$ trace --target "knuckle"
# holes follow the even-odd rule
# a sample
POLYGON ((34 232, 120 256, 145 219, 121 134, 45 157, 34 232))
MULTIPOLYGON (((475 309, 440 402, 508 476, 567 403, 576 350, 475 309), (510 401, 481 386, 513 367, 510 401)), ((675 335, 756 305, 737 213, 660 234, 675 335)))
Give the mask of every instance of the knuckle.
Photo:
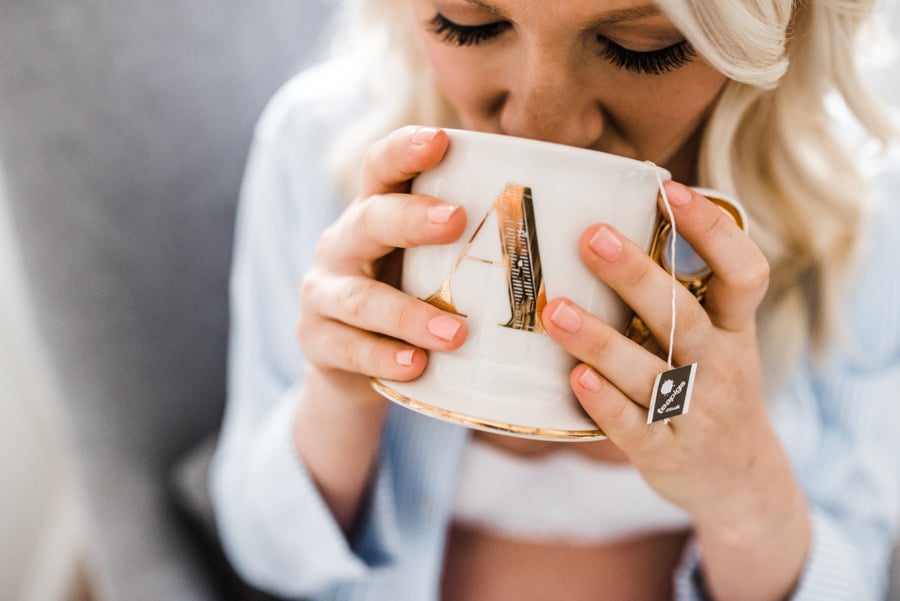
POLYGON ((770 276, 770 267, 768 261, 763 257, 759 257, 739 271, 733 278, 732 285, 738 289, 747 293, 759 291, 764 292, 768 287, 770 276))
POLYGON ((409 248, 418 245, 418 238, 421 234, 423 228, 421 204, 411 200, 398 207, 396 213, 392 216, 391 223, 395 224, 396 229, 395 232, 396 237, 395 246, 402 248, 409 248))
POLYGON ((297 339, 303 346, 307 341, 315 339, 315 334, 316 324, 321 322, 321 318, 315 308, 315 302, 312 300, 315 294, 314 289, 316 286, 314 278, 307 277, 301 283, 300 301, 296 318, 294 324, 294 331, 297 339))
POLYGON ((700 236, 704 243, 708 244, 711 240, 720 235, 724 228, 729 227, 732 223, 730 218, 725 213, 720 210, 716 209, 713 217, 711 220, 701 232, 700 236))
POLYGON ((608 421, 613 424, 619 424, 624 420, 626 411, 630 401, 624 398, 620 398, 617 402, 609 403, 609 408, 607 414, 608 421))
POLYGON ((345 301, 345 307, 348 314, 352 318, 357 319, 361 316, 367 314, 373 301, 373 296, 375 285, 374 281, 366 279, 359 279, 350 284, 345 301))
POLYGON ((327 227, 320 235, 316 244, 314 255, 316 261, 321 261, 325 260, 332 254, 337 242, 340 240, 340 220, 327 227))
POLYGON ((378 375, 382 373, 382 348, 383 344, 376 340, 366 339, 357 344, 347 346, 352 346, 353 358, 350 364, 353 371, 367 375, 378 375))
POLYGON ((419 241, 417 237, 406 227, 403 232, 400 233, 397 242, 397 246, 401 248, 413 248, 419 245, 419 241))
POLYGON ((387 357, 391 354, 388 351, 388 344, 382 341, 374 341, 368 344, 367 356, 368 364, 367 368, 363 370, 367 375, 380 375, 389 374, 388 368, 392 365, 393 361, 388 361, 387 357))
POLYGON ((345 371, 369 375, 373 375, 373 366, 377 365, 378 353, 378 343, 358 333, 348 339, 342 340, 334 340, 331 349, 337 361, 337 366, 345 371))
POLYGON ((342 343, 335 344, 330 348, 335 348, 336 355, 341 369, 353 372, 360 372, 364 364, 363 357, 365 353, 360 347, 361 345, 358 343, 342 343))
MULTIPOLYGON (((709 344, 710 337, 713 333, 711 320, 705 309, 700 306, 696 306, 687 311, 680 312, 677 317, 677 330, 683 333, 681 337, 676 333, 674 351, 679 352, 697 352, 709 344)), ((659 355, 664 359, 668 348, 668 339, 669 333, 668 329, 659 335, 658 340, 660 351, 659 355)))
POLYGON ((389 142, 393 134, 390 134, 389 136, 375 141, 368 146, 363 156, 363 164, 366 169, 372 169, 382 160, 385 153, 385 149, 389 142))
POLYGON ((764 291, 768 289, 771 273, 770 263, 763 257, 759 257, 761 258, 755 262, 754 268, 750 270, 752 288, 764 291))
POLYGON ((405 302, 401 302, 397 308, 394 319, 394 324, 398 332, 405 332, 413 327, 416 321, 416 313, 417 313, 415 304, 411 299, 407 299, 405 302))
POLYGON ((371 237, 372 233, 377 231, 376 220, 376 213, 375 209, 379 202, 379 196, 375 195, 367 198, 351 207, 353 225, 357 235, 367 238, 371 237))
POLYGON ((704 309, 695 302, 689 304, 685 303, 688 307, 677 315, 678 323, 678 328, 683 332, 695 333, 701 338, 705 336, 710 323, 708 315, 704 309))
POLYGON ((396 157, 398 146, 408 140, 415 128, 414 126, 406 126, 395 130, 367 147, 363 160, 363 180, 364 188, 372 190, 384 189, 385 185, 389 187, 399 182, 392 181, 396 178, 395 173, 400 172, 400 165, 391 165, 392 161, 396 162, 396 157))
POLYGON ((417 233, 421 231, 424 225, 423 221, 424 211, 427 207, 426 203, 418 202, 410 198, 410 202, 405 203, 403 209, 402 222, 404 225, 404 230, 407 235, 411 233, 417 233))
POLYGON ((379 145, 384 142, 380 140, 370 144, 366 149, 363 158, 363 165, 368 166, 376 162, 379 154, 379 145))
POLYGON ((301 314, 295 321, 294 329, 296 337, 301 346, 301 348, 309 337, 309 321, 301 314))
POLYGON ((355 230, 351 237, 353 239, 381 244, 385 242, 387 229, 392 222, 393 204, 387 196, 381 195, 372 195, 355 206, 355 230))
POLYGON ((318 295, 319 283, 315 270, 310 270, 301 280, 299 290, 300 306, 302 307, 310 304, 314 302, 318 295))
POLYGON ((378 239, 377 211, 378 195, 374 195, 354 202, 347 208, 339 221, 340 227, 330 228, 328 239, 329 247, 339 249, 343 256, 354 259, 361 258, 365 253, 365 249, 374 241, 378 239))
POLYGON ((624 284, 629 287, 638 287, 646 281, 650 274, 650 270, 656 268, 656 264, 647 259, 647 260, 638 261, 634 268, 627 271, 624 277, 624 284))
POLYGON ((391 245, 398 248, 410 248, 420 245, 419 238, 421 231, 421 224, 418 218, 419 216, 415 209, 415 202, 408 203, 390 220, 394 229, 391 235, 391 245))
POLYGON ((597 333, 591 337, 588 348, 588 352, 592 358, 597 358, 602 357, 607 354, 611 346, 611 336, 604 333, 597 333))

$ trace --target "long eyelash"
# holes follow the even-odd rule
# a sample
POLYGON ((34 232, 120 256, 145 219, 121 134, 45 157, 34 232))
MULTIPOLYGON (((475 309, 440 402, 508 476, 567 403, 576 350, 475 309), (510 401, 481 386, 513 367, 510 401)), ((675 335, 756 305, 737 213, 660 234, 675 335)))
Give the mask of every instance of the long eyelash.
POLYGON ((629 50, 604 38, 604 47, 602 51, 603 56, 613 64, 629 71, 645 74, 656 75, 671 71, 681 67, 695 58, 696 54, 692 46, 685 40, 671 46, 657 50, 645 52, 640 52, 629 50))
POLYGON ((471 26, 460 25, 449 20, 439 13, 429 22, 430 30, 437 35, 445 42, 461 46, 469 46, 476 45, 496 37, 508 28, 510 24, 505 21, 500 21, 483 25, 471 26))

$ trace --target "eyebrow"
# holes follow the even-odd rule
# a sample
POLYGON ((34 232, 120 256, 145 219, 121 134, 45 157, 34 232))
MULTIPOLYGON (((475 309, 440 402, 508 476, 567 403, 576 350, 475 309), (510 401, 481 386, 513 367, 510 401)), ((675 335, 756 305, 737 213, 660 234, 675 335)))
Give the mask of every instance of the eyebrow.
MULTIPOLYGON (((618 24, 624 21, 635 20, 659 15, 661 12, 658 6, 651 4, 635 7, 630 7, 608 11, 590 23, 587 28, 596 28, 618 24)), ((505 13, 497 7, 490 4, 484 0, 463 0, 468 4, 474 7, 491 13, 500 17, 506 18, 505 13)))
POLYGON ((491 13, 498 16, 506 18, 506 15, 500 9, 482 0, 463 0, 468 4, 474 7, 491 13))
POLYGON ((590 24, 594 27, 608 26, 620 23, 624 21, 635 20, 660 15, 661 12, 657 5, 643 5, 645 6, 632 7, 610 11, 604 14, 590 24))

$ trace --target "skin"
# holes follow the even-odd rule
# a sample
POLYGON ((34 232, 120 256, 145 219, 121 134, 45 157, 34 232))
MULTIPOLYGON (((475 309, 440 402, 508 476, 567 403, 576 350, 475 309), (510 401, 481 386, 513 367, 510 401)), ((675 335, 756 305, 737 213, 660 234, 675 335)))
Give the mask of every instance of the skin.
MULTIPOLYGON (((714 269, 706 301, 702 306, 685 290, 679 290, 675 364, 700 363, 689 415, 666 424, 645 424, 651 384, 666 362, 564 298, 550 299, 541 318, 551 338, 582 362, 571 373, 571 385, 583 407, 609 436, 609 442, 582 446, 597 459, 630 460, 653 489, 691 514, 703 558, 703 578, 713 599, 782 599, 789 595, 802 571, 810 540, 809 509, 767 417, 756 337, 756 310, 766 290, 769 266, 757 246, 710 202, 679 183, 665 184, 680 233, 714 269)), ((642 0, 490 0, 489 5, 466 0, 407 0, 416 24, 415 36, 438 84, 465 127, 592 148, 662 164, 680 181, 695 182, 698 135, 726 79, 700 58, 659 74, 637 73, 612 63, 601 51, 606 39, 635 52, 654 51, 682 41, 682 36, 664 15, 642 0), (509 24, 499 36, 475 45, 458 46, 435 32, 430 23, 437 12, 459 25, 476 26, 502 21, 509 24)), ((435 198, 408 194, 411 178, 439 163, 449 143, 445 132, 427 127, 406 127, 375 143, 363 163, 359 196, 319 241, 314 269, 303 279, 297 335, 310 369, 298 402, 294 430, 297 450, 344 530, 351 530, 371 478, 387 404, 368 387, 367 375, 408 381, 422 374, 429 350, 451 351, 466 340, 465 319, 444 313, 382 281, 397 248, 450 242, 462 235, 465 212, 435 198)), ((671 278, 640 249, 606 224, 591 224, 578 243, 583 263, 639 313, 663 347, 668 343, 671 278)), ((541 446, 515 442, 508 446, 529 453, 540 452, 541 446)))

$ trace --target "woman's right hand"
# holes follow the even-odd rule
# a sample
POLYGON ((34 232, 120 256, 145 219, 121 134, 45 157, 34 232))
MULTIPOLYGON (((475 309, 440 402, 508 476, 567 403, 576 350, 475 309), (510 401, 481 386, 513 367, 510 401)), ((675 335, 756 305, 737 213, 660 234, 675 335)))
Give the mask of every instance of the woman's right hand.
POLYGON ((392 133, 372 146, 363 163, 359 195, 319 239, 313 266, 302 282, 297 338, 309 364, 295 419, 294 434, 296 448, 342 528, 350 529, 374 469, 387 403, 370 388, 368 376, 407 381, 420 376, 427 362, 426 350, 450 351, 459 347, 467 336, 465 321, 403 292, 380 278, 385 262, 396 249, 453 242, 462 234, 466 221, 465 210, 429 196, 409 194, 411 180, 418 174, 439 164, 450 142, 447 134, 439 129, 409 126, 392 133))
POLYGON ((438 129, 410 126, 395 131, 371 147, 363 163, 359 195, 319 239, 313 268, 304 278, 301 288, 301 311, 297 330, 300 345, 311 365, 356 389, 358 382, 373 376, 396 380, 412 380, 422 373, 428 357, 422 349, 447 351, 458 348, 465 338, 465 321, 409 295, 382 280, 382 264, 395 249, 452 242, 462 234, 466 222, 464 210, 433 197, 409 194, 411 180, 419 173, 438 165, 450 142, 446 133, 438 129))

